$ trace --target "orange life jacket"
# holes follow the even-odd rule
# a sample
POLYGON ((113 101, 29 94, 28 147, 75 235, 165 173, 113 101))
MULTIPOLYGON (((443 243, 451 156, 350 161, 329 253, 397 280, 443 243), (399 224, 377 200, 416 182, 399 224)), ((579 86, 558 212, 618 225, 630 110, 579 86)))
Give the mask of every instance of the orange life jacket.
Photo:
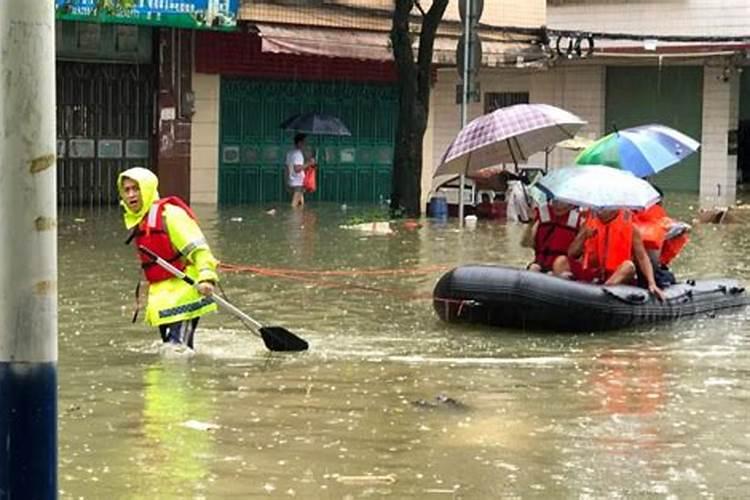
POLYGON ((647 210, 641 212, 634 215, 634 224, 640 231, 644 245, 647 250, 656 250, 660 251, 659 256, 660 263, 667 266, 680 252, 689 240, 688 234, 683 234, 669 239, 665 239, 667 233, 675 221, 669 217, 664 209, 659 205, 654 205, 647 210))
MULTIPOLYGON (((188 205, 178 197, 168 197, 159 199, 153 203, 149 211, 134 230, 128 242, 133 239, 137 249, 142 245, 152 251, 181 271, 185 270, 186 264, 185 259, 171 243, 164 220, 163 211, 166 204, 176 205, 186 211, 191 218, 196 219, 195 215, 188 205)), ((149 256, 142 251, 137 250, 145 276, 151 284, 174 277, 171 273, 160 266, 149 256)))
POLYGON ((670 264, 673 259, 678 255, 689 240, 689 236, 685 233, 669 239, 664 242, 660 256, 660 263, 666 266, 670 264))
POLYGON ((672 221, 667 215, 665 210, 659 205, 655 204, 646 210, 634 214, 633 219, 633 223, 640 232, 644 246, 648 250, 659 250, 662 248, 668 228, 672 221))
POLYGON ((602 222, 598 217, 591 217, 587 220, 586 225, 596 230, 596 234, 587 240, 584 245, 583 267, 587 269, 594 269, 604 275, 613 273, 624 261, 632 259, 633 220, 630 211, 624 210, 619 210, 616 217, 607 223, 602 222))
POLYGON ((535 214, 538 221, 534 244, 535 254, 535 262, 546 270, 551 268, 556 258, 562 255, 567 255, 568 250, 576 235, 581 222, 581 216, 579 210, 573 209, 561 215, 556 215, 550 208, 548 204, 544 204, 535 209, 535 214))

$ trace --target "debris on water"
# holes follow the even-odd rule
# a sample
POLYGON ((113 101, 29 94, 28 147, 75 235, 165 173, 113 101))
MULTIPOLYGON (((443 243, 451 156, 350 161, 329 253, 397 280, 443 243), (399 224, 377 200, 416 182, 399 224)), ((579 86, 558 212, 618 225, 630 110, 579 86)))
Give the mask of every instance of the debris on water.
POLYGON ((86 219, 84 218, 74 218, 74 222, 79 223, 85 223, 86 221, 86 219))
POLYGON ((189 420, 180 424, 184 427, 192 429, 201 431, 216 430, 220 428, 219 425, 207 422, 202 422, 195 420, 189 420))
POLYGON ((275 208, 271 208, 273 209, 267 210, 265 213, 268 215, 272 215, 270 216, 276 215, 277 212, 275 208))
POLYGON ((465 411, 469 409, 469 407, 460 401, 448 396, 444 394, 439 394, 432 400, 425 400, 423 399, 412 401, 411 404, 419 408, 430 409, 443 409, 457 411, 465 411))
POLYGON ((375 235, 389 235, 393 234, 393 230, 391 227, 389 222, 385 221, 379 222, 370 222, 358 224, 342 225, 341 228, 346 229, 351 229, 360 231, 375 235))
POLYGON ((350 485, 388 485, 396 483, 397 478, 395 474, 392 473, 387 475, 376 475, 346 476, 339 476, 335 479, 340 483, 350 485))
POLYGON ((241 217, 232 217, 231 216, 230 221, 235 222, 242 222, 243 220, 243 218, 241 217))

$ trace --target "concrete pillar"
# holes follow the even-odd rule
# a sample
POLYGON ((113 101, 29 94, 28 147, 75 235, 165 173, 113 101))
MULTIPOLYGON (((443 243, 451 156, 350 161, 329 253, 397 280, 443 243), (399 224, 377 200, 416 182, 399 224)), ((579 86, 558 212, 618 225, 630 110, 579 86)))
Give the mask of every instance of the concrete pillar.
POLYGON ((219 162, 220 157, 219 144, 220 76, 215 74, 209 74, 193 73, 193 88, 195 95, 195 113, 192 118, 190 166, 191 172, 191 202, 199 204, 218 204, 218 196, 219 162))
POLYGON ((55 34, 54 1, 3 0, 0 4, 0 142, 0 444, 0 498, 53 499, 57 497, 57 270, 55 71, 55 34))
POLYGON ((739 107, 739 77, 735 72, 727 78, 724 75, 724 68, 718 67, 704 66, 701 164, 700 177, 700 200, 703 207, 734 205, 736 198, 737 170, 737 155, 728 155, 728 131, 737 128, 739 107))

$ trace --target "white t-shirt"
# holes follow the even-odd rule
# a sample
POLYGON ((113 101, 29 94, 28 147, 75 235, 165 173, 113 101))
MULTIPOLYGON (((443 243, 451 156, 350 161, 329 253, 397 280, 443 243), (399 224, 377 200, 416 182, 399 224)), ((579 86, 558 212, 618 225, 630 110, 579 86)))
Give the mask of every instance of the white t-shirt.
POLYGON ((304 165, 305 162, 303 153, 299 148, 295 148, 286 153, 286 166, 288 173, 288 185, 291 187, 299 187, 303 186, 305 177, 304 170, 297 172, 293 169, 295 165, 304 165))

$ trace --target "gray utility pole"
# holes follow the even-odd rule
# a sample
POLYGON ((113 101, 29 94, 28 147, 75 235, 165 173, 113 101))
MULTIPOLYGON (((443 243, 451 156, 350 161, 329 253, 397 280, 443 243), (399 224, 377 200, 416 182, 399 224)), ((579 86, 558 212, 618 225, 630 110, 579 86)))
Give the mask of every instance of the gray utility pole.
POLYGON ((50 0, 1 0, 0 5, 0 444, 0 498, 53 499, 57 497, 57 298, 55 67, 55 29, 54 2, 50 0))
MULTIPOLYGON (((472 8, 472 0, 463 0, 465 5, 464 14, 464 27, 463 38, 464 36, 463 73, 462 77, 463 83, 461 105, 461 130, 465 127, 467 122, 468 104, 468 95, 470 87, 469 77, 470 73, 469 67, 470 63, 469 55, 470 53, 471 31, 472 22, 471 18, 472 8)), ((459 224, 462 228, 464 224, 464 214, 465 210, 464 195, 465 173, 461 173, 459 181, 460 182, 459 193, 459 224)))
MULTIPOLYGON (((458 43, 457 58, 459 74, 462 80, 461 93, 461 130, 467 125, 469 95, 473 95, 478 103, 478 87, 476 81, 481 61, 481 42, 477 32, 477 28, 483 9, 484 0, 459 0, 459 12, 463 25, 462 40, 458 43)), ((459 224, 463 227, 465 207, 464 194, 464 187, 468 165, 467 158, 467 167, 460 176, 459 199, 459 224)))

